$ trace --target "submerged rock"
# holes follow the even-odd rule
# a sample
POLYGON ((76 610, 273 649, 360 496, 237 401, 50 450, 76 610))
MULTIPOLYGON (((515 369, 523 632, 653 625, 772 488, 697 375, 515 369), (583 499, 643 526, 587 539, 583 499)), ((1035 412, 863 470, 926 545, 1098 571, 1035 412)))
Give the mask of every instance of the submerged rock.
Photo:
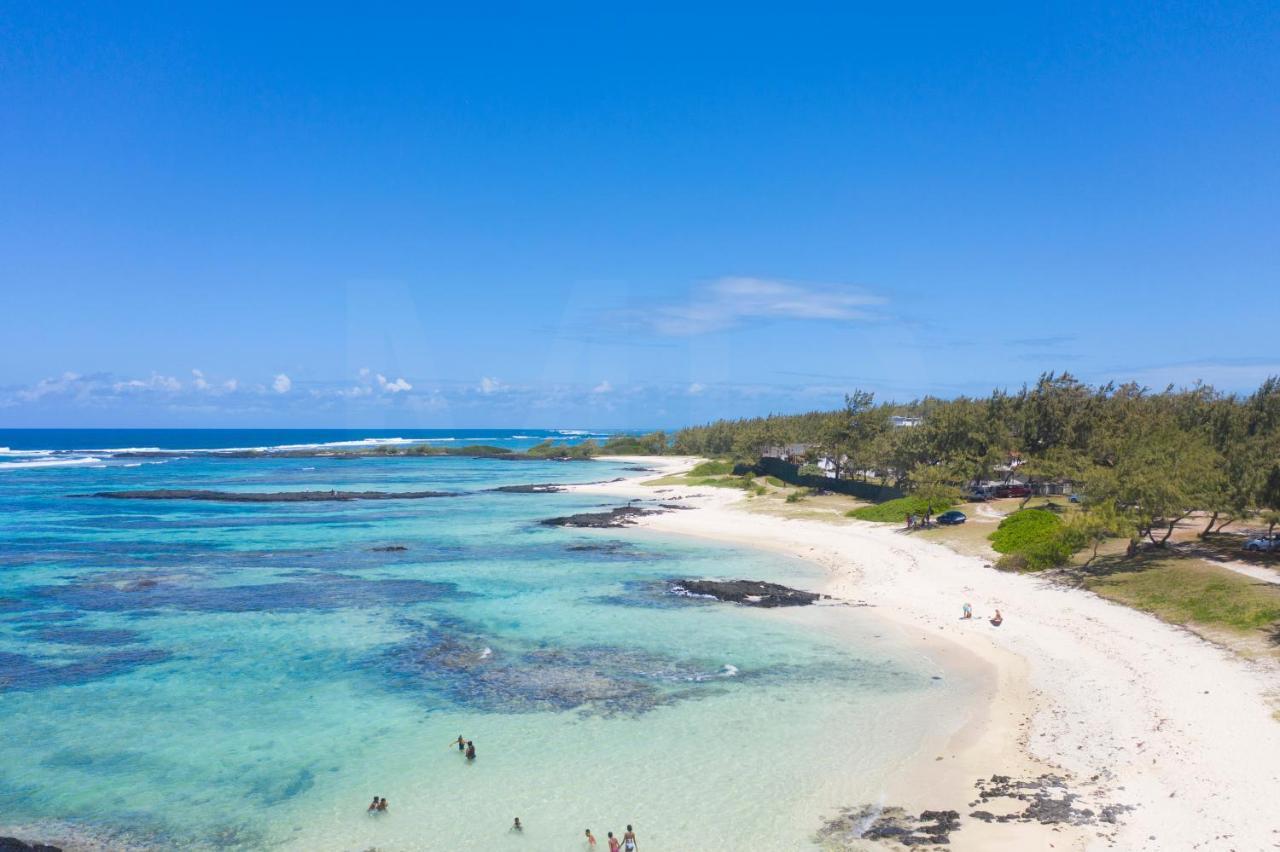
POLYGON ((54 846, 40 843, 28 843, 13 837, 4 836, 0 838, 0 852, 62 852, 61 847, 54 846))
POLYGON ((148 490, 98 492, 88 495, 70 495, 74 497, 86 496, 117 499, 152 500, 186 500, 245 503, 302 502, 316 502, 374 500, 418 499, 459 496, 456 492, 423 491, 407 492, 357 491, 336 491, 230 492, 196 489, 156 489, 148 490))
POLYGON ((409 547, 402 545, 382 545, 369 548, 370 551, 375 552, 400 552, 407 551, 409 547))
POLYGON ((670 592, 677 594, 713 598, 717 600, 767 608, 808 605, 818 601, 822 596, 816 593, 789 588, 778 584, 760 581, 734 580, 729 581, 686 579, 670 581, 670 592))
POLYGON ((539 484, 526 484, 501 486, 487 490, 494 492, 509 493, 557 493, 565 490, 564 486, 548 483, 543 483, 539 484))
POLYGON ((546 519, 540 522, 542 525, 581 528, 615 528, 633 524, 636 518, 660 513, 656 510, 635 506, 625 506, 602 512, 581 513, 573 515, 546 519))

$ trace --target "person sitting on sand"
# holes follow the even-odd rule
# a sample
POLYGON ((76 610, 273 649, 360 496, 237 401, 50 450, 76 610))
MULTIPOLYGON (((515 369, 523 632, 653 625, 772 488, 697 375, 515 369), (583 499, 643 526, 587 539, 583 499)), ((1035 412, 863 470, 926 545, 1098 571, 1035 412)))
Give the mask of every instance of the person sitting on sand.
POLYGON ((972 610, 971 606, 968 602, 964 602, 962 609, 962 619, 967 620, 972 618, 972 610))
POLYGON ((589 848, 593 849, 596 847, 597 843, 596 839, 593 835, 590 829, 586 829, 585 834, 587 842, 589 848))
POLYGON ((377 808, 377 812, 386 812, 388 808, 388 804, 387 799, 384 797, 379 800, 377 808))
POLYGON ((523 831, 523 827, 519 817, 515 817, 512 826, 510 830, 513 832, 518 832, 518 833, 523 831))
POLYGON ((468 740, 465 753, 466 759, 469 761, 476 759, 476 749, 473 741, 468 740))
POLYGON ((614 837, 613 832, 607 832, 607 837, 609 848, 609 852, 619 852, 620 848, 620 844, 617 838, 614 837))
POLYGON ((1003 620, 1002 614, 999 609, 996 609, 994 617, 989 620, 992 626, 998 627, 1002 624, 1003 620))
POLYGON ((627 825, 623 840, 623 848, 624 852, 636 852, 638 845, 635 834, 631 825, 627 825))
POLYGON ((374 812, 378 810, 379 798, 380 797, 374 796, 370 805, 367 810, 369 812, 374 812))

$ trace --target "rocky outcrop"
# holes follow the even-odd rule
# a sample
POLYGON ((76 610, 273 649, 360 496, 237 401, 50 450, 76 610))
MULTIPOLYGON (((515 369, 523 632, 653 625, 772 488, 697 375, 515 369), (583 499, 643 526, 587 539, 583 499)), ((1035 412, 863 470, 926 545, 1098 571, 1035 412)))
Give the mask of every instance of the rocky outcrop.
POLYGON ((565 490, 563 486, 547 483, 540 484, 532 484, 510 485, 497 487, 489 490, 495 492, 528 494, 557 493, 565 490))
POLYGON ((654 510, 636 506, 625 506, 603 512, 583 513, 567 516, 545 519, 539 523, 549 526, 584 528, 615 528, 633 524, 638 517, 660 513, 654 510))
POLYGON ((360 491, 337 491, 230 492, 194 489, 156 489, 148 490, 98 492, 90 495, 70 495, 74 497, 92 496, 102 498, 144 500, 180 500, 249 503, 287 503, 378 500, 418 499, 459 496, 453 492, 425 491, 402 492, 360 491))
POLYGON ((774 583, 746 580, 732 580, 728 581, 685 579, 670 581, 670 589, 673 593, 707 598, 765 608, 788 606, 801 606, 814 603, 821 598, 819 594, 790 588, 774 583))
POLYGON ((16 838, 4 836, 0 838, 0 852, 63 852, 60 847, 39 843, 28 843, 16 838))

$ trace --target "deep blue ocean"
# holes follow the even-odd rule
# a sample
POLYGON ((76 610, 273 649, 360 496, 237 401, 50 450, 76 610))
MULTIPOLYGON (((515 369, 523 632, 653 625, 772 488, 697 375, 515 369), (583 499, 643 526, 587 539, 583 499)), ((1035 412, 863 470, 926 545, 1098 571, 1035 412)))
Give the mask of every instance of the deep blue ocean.
POLYGON ((766 612, 671 595, 667 580, 687 576, 750 576, 817 588, 818 570, 777 556, 635 530, 576 530, 544 526, 544 518, 619 504, 591 493, 502 493, 501 485, 589 482, 643 474, 627 461, 560 462, 449 457, 224 457, 204 450, 423 440, 525 447, 543 440, 588 438, 571 430, 0 430, 0 832, 77 848, 122 849, 581 849, 584 827, 599 836, 633 822, 649 849, 806 848, 823 815, 839 805, 875 799, 892 768, 911 756, 960 692, 954 680, 934 681, 936 667, 870 619, 827 630, 832 610, 766 612), (144 489, 205 489, 219 491, 439 491, 450 495, 413 500, 254 504, 180 500, 117 500, 93 494, 144 489), (478 759, 468 763, 449 744, 461 734, 477 742, 478 759), (365 814, 374 795, 389 798, 387 814, 365 814), (528 827, 517 839, 506 832, 515 815, 528 827))

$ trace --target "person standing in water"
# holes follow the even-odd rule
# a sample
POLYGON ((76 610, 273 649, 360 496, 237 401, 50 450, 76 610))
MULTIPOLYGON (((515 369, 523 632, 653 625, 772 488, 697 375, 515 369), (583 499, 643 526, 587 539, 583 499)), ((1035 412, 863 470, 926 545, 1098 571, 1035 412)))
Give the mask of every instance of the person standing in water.
POLYGON ((607 839, 609 847, 609 852, 619 852, 620 848, 620 844, 617 838, 615 838, 612 831, 608 831, 607 834, 607 839))
POLYGON ((593 835, 589 828, 585 830, 585 835, 587 842, 589 848, 593 849, 596 847, 597 843, 596 839, 593 835))
POLYGON ((461 752, 465 751, 467 742, 462 735, 459 735, 456 741, 457 748, 461 752))
POLYGON ((378 796, 374 796, 372 801, 368 808, 368 812, 374 812, 378 810, 379 798, 378 796))
POLYGON ((472 762, 476 757, 476 749, 473 741, 467 741, 465 755, 467 760, 472 762))
POLYGON ((636 852, 638 845, 635 833, 631 825, 627 825, 623 840, 623 848, 624 852, 636 852))
POLYGON ((523 826, 521 822, 519 817, 515 817, 510 831, 519 833, 523 831, 523 826))

